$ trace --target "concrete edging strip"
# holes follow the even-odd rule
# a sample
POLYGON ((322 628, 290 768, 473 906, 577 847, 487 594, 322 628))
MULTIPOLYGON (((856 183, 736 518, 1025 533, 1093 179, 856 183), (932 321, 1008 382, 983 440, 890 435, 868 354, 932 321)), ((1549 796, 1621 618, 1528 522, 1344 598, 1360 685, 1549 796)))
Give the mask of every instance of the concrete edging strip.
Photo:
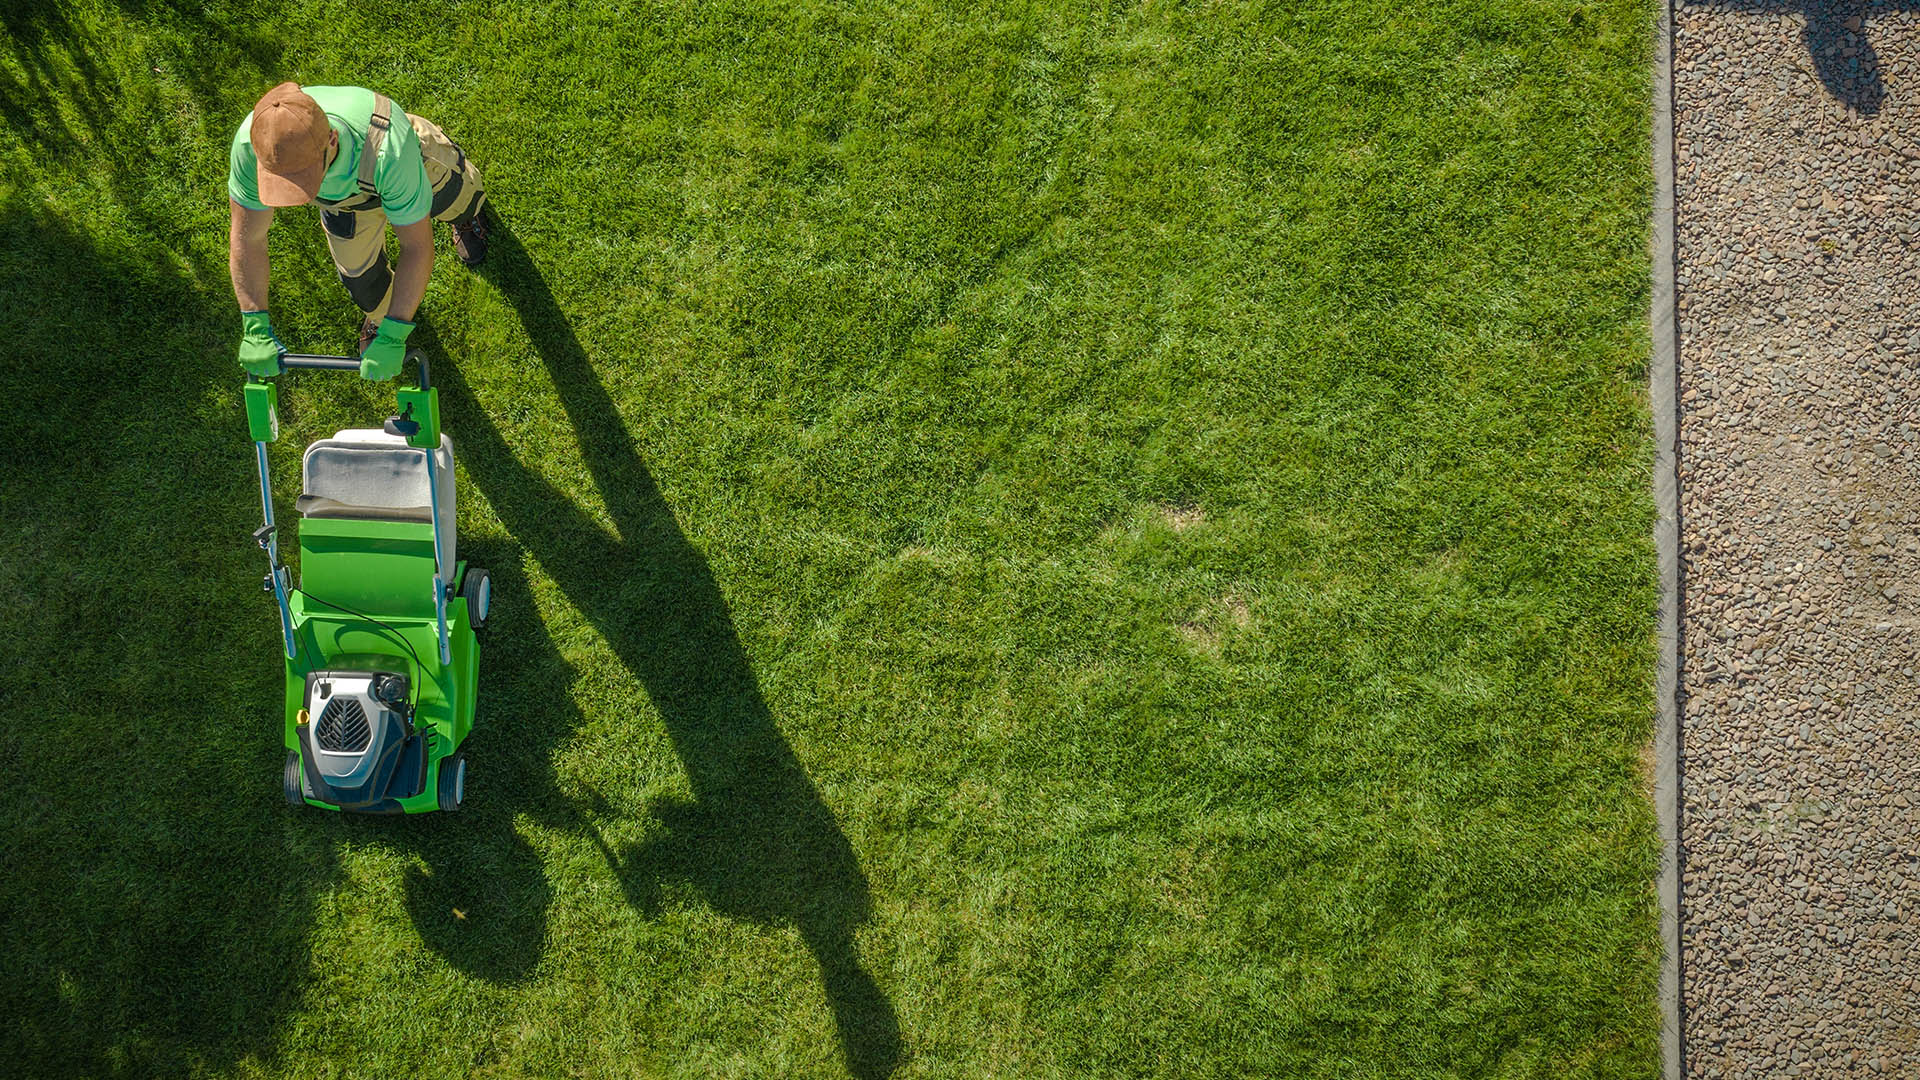
POLYGON ((1657 884, 1662 960, 1659 988, 1663 1080, 1681 1080, 1684 1074, 1681 979, 1680 780, 1679 697, 1681 573, 1679 542, 1678 426, 1674 140, 1672 77, 1673 51, 1673 0, 1663 0, 1659 10, 1655 39, 1651 145, 1655 187, 1651 233, 1651 325, 1650 402, 1657 450, 1652 482, 1657 514, 1655 533, 1659 579, 1654 798, 1661 843, 1660 867, 1657 884))

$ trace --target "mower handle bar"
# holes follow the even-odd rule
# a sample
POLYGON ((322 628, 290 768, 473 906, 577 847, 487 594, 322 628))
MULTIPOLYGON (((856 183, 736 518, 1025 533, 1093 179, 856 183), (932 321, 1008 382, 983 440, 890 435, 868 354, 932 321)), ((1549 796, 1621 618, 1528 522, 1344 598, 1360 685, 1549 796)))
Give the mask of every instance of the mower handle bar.
MULTIPOLYGON (((361 362, 357 357, 310 354, 282 353, 280 359, 283 369, 317 369, 359 371, 361 362)), ((423 390, 431 387, 429 364, 424 352, 418 349, 407 350, 406 358, 417 361, 418 387, 423 390)))

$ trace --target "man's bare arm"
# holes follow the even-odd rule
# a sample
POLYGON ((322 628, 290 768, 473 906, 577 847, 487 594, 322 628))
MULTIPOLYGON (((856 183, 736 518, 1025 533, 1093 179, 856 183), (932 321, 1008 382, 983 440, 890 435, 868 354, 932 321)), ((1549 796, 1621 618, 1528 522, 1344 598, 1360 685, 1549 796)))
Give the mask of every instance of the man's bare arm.
POLYGON ((262 311, 267 309, 269 274, 267 237, 274 215, 272 210, 250 210, 230 200, 230 278, 241 311, 262 311))
POLYGON ((395 268, 388 316, 403 321, 412 321, 422 299, 435 259, 431 218, 426 218, 409 226, 394 226, 394 232, 399 241, 400 250, 395 268))

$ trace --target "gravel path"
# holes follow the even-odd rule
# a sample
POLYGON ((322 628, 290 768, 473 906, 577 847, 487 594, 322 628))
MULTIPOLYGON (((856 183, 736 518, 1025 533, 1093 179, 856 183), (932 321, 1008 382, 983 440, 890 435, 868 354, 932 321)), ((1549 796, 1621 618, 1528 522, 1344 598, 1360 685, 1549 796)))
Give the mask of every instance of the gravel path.
POLYGON ((1694 5, 1675 0, 1674 69, 1682 553, 1683 985, 1686 1072, 1690 1077, 1920 1076, 1920 686, 1914 633, 1920 626, 1920 259, 1920 4, 1827 2, 1694 5))

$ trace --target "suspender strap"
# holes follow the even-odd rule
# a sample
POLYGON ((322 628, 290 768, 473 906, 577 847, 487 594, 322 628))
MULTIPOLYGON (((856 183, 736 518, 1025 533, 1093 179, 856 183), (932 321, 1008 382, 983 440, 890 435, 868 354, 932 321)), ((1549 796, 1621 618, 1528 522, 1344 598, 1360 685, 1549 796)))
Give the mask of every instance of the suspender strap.
POLYGON ((362 146, 356 177, 358 188, 365 195, 377 195, 374 178, 378 157, 390 125, 392 102, 386 96, 376 93, 374 108, 368 123, 367 135, 362 146))

